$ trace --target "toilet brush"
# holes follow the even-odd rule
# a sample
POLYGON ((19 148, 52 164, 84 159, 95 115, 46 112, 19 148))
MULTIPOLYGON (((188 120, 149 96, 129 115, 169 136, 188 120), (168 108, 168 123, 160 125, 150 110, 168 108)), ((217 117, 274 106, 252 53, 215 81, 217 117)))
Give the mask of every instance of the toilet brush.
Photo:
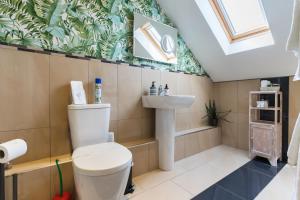
POLYGON ((59 164, 59 160, 56 160, 56 164, 58 171, 59 175, 60 189, 60 193, 55 195, 53 199, 54 200, 71 200, 71 194, 68 192, 63 192, 63 179, 61 170, 59 164))

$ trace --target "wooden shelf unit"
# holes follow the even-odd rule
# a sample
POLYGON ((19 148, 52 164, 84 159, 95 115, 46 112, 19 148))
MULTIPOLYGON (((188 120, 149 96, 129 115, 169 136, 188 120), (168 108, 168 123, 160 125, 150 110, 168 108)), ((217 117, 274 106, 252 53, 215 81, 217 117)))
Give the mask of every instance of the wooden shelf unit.
POLYGON ((281 159, 282 143, 282 92, 276 91, 251 91, 249 95, 249 132, 250 136, 249 149, 250 150, 249 155, 252 160, 255 156, 259 156, 267 158, 270 162, 272 166, 277 166, 277 160, 281 159), (256 107, 256 101, 262 100, 262 95, 272 95, 272 98, 274 98, 274 106, 272 107, 262 108, 256 107), (270 112, 269 115, 271 114, 274 120, 268 121, 262 119, 262 112, 270 112))

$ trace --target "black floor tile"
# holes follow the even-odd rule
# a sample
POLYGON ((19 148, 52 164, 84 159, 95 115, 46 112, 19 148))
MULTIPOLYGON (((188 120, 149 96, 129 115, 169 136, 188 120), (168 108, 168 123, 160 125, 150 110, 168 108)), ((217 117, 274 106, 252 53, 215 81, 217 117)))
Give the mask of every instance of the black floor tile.
POLYGON ((278 161, 278 166, 276 167, 271 166, 266 160, 261 159, 257 158, 258 159, 252 160, 253 161, 247 163, 246 166, 248 168, 250 168, 254 170, 260 171, 260 172, 270 176, 274 176, 284 167, 285 163, 279 162, 278 161))
POLYGON ((193 198, 193 200, 253 200, 263 189, 276 175, 284 166, 286 164, 279 162, 277 167, 274 167, 269 164, 267 160, 258 158, 256 158, 235 171, 224 178, 200 194, 193 198))
POLYGON ((195 200, 244 200, 243 198, 239 197, 234 194, 231 193, 220 186, 216 185, 213 185, 213 186, 203 192, 194 198, 192 199, 195 200))
POLYGON ((242 167, 230 175, 223 179, 218 183, 217 184, 238 195, 243 197, 245 199, 254 199, 256 196, 261 190, 263 188, 272 180, 272 176, 269 176, 259 172, 258 170, 254 170, 250 168, 244 167, 242 167))

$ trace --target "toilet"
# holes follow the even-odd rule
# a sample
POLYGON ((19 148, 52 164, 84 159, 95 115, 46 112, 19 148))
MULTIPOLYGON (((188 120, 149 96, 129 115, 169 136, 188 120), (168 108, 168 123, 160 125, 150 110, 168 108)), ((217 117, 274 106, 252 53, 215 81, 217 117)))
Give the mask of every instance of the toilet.
POLYGON ((75 105, 73 104, 68 106, 68 113, 73 149, 72 159, 75 183, 77 194, 79 200, 121 200, 126 199, 124 195, 131 167, 132 159, 132 154, 127 148, 115 142, 111 141, 109 130, 110 111, 111 107, 110 104, 93 104, 75 105))

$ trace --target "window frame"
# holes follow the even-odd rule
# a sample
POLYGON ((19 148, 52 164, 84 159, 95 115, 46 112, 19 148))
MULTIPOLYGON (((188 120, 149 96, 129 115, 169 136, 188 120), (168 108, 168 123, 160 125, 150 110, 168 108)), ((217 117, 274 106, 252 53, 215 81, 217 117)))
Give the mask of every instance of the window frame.
POLYGON ((227 21, 230 20, 225 18, 227 18, 224 14, 221 7, 220 6, 218 0, 208 0, 222 27, 230 43, 231 43, 242 40, 248 39, 248 38, 256 36, 260 34, 263 34, 270 31, 270 30, 269 26, 264 26, 242 33, 234 35, 233 31, 232 30, 230 22, 227 21))

